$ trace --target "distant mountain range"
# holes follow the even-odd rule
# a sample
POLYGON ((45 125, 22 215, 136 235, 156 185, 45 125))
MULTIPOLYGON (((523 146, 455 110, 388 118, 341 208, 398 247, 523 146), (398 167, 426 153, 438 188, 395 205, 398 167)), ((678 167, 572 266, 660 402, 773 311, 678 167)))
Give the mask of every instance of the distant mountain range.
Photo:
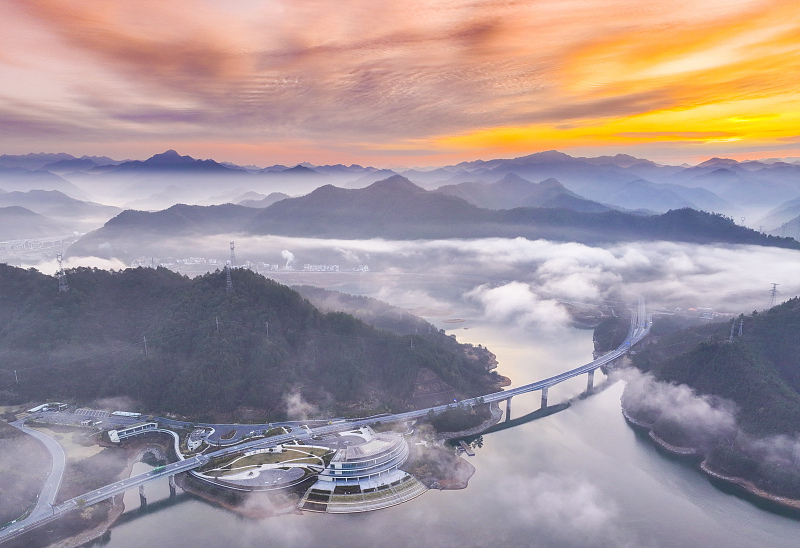
POLYGON ((86 199, 87 195, 83 190, 59 176, 50 172, 38 170, 34 171, 19 167, 6 167, 0 166, 0 188, 7 192, 14 191, 18 191, 25 192, 31 190, 56 190, 77 199, 86 199))
POLYGON ((250 192, 266 196, 277 192, 290 196, 302 196, 327 185, 357 190, 398 174, 426 189, 461 198, 475 206, 496 210, 518 207, 564 208, 581 212, 602 212, 614 209, 653 214, 686 207, 723 214, 772 234, 791 233, 781 225, 797 218, 797 231, 800 238, 800 216, 787 216, 791 203, 778 215, 783 204, 800 198, 800 162, 776 160, 739 162, 731 159, 713 158, 695 166, 670 166, 623 154, 593 158, 575 157, 553 150, 510 159, 479 160, 431 169, 380 169, 368 166, 338 164, 317 166, 305 162, 294 166, 275 165, 262 168, 198 159, 170 150, 143 160, 120 161, 105 157, 85 156, 79 158, 66 154, 0 155, 0 189, 6 191, 57 190, 73 198, 142 210, 161 210, 175 204, 218 204, 250 192))
POLYGON ((72 232, 86 232, 104 224, 108 220, 121 212, 120 208, 74 199, 57 190, 31 190, 27 192, 13 191, 0 194, 0 221, 3 225, 0 229, 0 240, 44 237, 49 236, 62 235, 72 232))
POLYGON ((459 197, 426 190, 396 175, 362 189, 347 189, 326 185, 305 196, 281 200, 262 210, 231 204, 204 207, 179 205, 155 213, 126 211, 108 222, 104 227, 88 234, 69 248, 68 254, 126 258, 133 238, 151 235, 163 238, 234 233, 356 239, 366 238, 417 239, 496 237, 521 237, 593 243, 640 240, 669 240, 706 243, 745 243, 800 248, 798 241, 767 236, 735 224, 728 218, 683 208, 654 216, 644 216, 612 210, 601 212, 584 212, 561 208, 521 208, 494 210, 478 207, 459 197))
POLYGON ((68 228, 60 223, 19 206, 0 207, 0 241, 19 240, 23 239, 40 238, 63 235, 69 232, 68 228))
POLYGON ((271 193, 266 196, 257 193, 251 192, 239 197, 235 203, 243 206, 255 208, 265 208, 281 200, 291 198, 287 194, 276 192, 271 193))
POLYGON ((613 208, 581 197, 565 188, 558 180, 551 178, 538 183, 533 183, 513 173, 509 173, 498 181, 490 184, 480 183, 463 183, 439 187, 435 192, 459 197, 476 206, 491 209, 509 209, 517 207, 537 207, 570 209, 575 211, 592 212, 600 212, 609 211, 613 208))

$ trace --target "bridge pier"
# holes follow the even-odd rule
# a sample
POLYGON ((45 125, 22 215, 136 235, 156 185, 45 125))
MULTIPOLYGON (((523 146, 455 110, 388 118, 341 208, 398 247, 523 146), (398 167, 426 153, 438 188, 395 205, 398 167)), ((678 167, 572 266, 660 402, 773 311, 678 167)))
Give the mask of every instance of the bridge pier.
POLYGON ((139 487, 140 507, 141 508, 145 508, 147 505, 147 498, 146 500, 144 485, 140 485, 139 487))
POLYGON ((591 370, 588 372, 587 391, 588 392, 590 392, 593 388, 593 382, 595 370, 591 370))
POLYGON ((172 475, 168 477, 168 478, 170 494, 170 498, 174 498, 175 497, 177 493, 177 489, 175 481, 175 477, 176 476, 172 475))
POLYGON ((541 402, 541 408, 543 409, 547 407, 548 406, 547 402, 548 394, 548 387, 546 387, 542 389, 541 402))
POLYGON ((511 417, 511 397, 509 397, 506 401, 506 414, 505 421, 510 421, 511 417))

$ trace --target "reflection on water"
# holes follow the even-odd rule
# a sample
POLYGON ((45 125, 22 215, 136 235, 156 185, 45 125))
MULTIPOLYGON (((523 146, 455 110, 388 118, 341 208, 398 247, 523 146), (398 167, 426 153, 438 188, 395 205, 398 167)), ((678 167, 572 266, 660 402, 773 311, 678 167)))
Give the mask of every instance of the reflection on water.
MULTIPOLYGON (((147 486, 148 511, 140 512, 137 491, 126 493, 126 513, 102 545, 114 548, 150 546, 192 547, 217 545, 234 547, 289 546, 458 546, 619 547, 688 547, 730 548, 800 546, 800 522, 761 511, 750 504, 713 488, 694 468, 664 458, 647 443, 639 440, 620 414, 619 401, 623 386, 619 383, 585 400, 574 400, 569 408, 550 416, 484 435, 473 445, 476 456, 468 457, 477 470, 467 489, 459 491, 430 491, 408 503, 381 511, 354 515, 305 514, 280 516, 262 520, 249 520, 186 495, 170 500, 166 480, 147 486)), ((498 356, 500 372, 519 385, 583 364, 591 359, 591 331, 569 329, 556 333, 524 333, 511 328, 483 324, 466 310, 459 310, 458 317, 467 319, 470 330, 454 329, 461 341, 484 344, 498 356)), ((574 397, 585 389, 586 379, 582 377, 550 389, 551 405, 574 397)), ((512 417, 521 417, 540 408, 538 392, 513 398, 512 417)), ((439 318, 429 318, 445 329, 439 318)))

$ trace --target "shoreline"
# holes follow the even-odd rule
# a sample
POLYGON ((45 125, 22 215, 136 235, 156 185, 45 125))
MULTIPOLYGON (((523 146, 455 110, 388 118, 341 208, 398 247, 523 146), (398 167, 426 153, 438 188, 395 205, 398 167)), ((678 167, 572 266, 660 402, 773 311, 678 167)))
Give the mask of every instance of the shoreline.
POLYGON ((465 430, 454 432, 436 432, 435 439, 439 441, 446 441, 459 438, 467 437, 479 434, 490 427, 499 423, 504 413, 500 407, 498 402, 491 402, 490 407, 491 417, 487 419, 477 426, 465 430))
POLYGON ((709 478, 712 483, 719 482, 725 486, 725 490, 729 490, 734 494, 752 502, 771 511, 779 510, 796 518, 800 517, 800 500, 776 495, 762 489, 746 478, 725 475, 712 469, 705 458, 700 464, 700 468, 709 478))
MULTIPOLYGON (((107 516, 99 523, 90 529, 81 532, 73 536, 67 537, 49 545, 48 548, 80 548, 100 539, 105 535, 118 520, 125 511, 124 493, 114 496, 111 500, 111 506, 107 516)), ((130 477, 133 467, 136 463, 141 461, 141 453, 137 450, 131 452, 124 467, 117 477, 118 481, 130 477)), ((149 443, 153 444, 154 442, 146 442, 143 447, 149 443)))
POLYGON ((699 449, 675 446, 659 438, 652 430, 652 426, 631 416, 622 404, 622 414, 629 426, 637 430, 647 433, 650 440, 661 450, 674 457, 684 460, 701 458, 697 463, 697 467, 716 488, 729 493, 771 512, 787 514, 795 518, 800 518, 800 500, 780 496, 761 489, 748 479, 734 476, 728 476, 713 469, 708 463, 707 456, 703 455, 699 449))

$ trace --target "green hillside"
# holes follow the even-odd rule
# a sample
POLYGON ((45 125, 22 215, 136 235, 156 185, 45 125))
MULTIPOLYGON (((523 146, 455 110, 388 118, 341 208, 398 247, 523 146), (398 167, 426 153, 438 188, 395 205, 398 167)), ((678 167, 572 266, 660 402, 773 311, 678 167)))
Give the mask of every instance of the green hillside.
POLYGON ((767 311, 737 318, 733 341, 728 344, 731 322, 714 323, 683 330, 668 319, 654 319, 654 334, 662 333, 657 342, 649 345, 632 357, 634 365, 642 370, 651 372, 660 380, 689 385, 700 393, 717 395, 734 401, 741 408, 737 420, 746 431, 756 434, 792 434, 800 432, 800 300, 796 298, 767 311), (738 337, 739 323, 744 320, 742 337, 738 337), (663 328, 671 323, 672 330, 663 328))
MULTIPOLYGON (((698 394, 717 396, 734 401, 739 431, 702 432, 702 425, 676 422, 656 416, 633 416, 636 420, 653 425, 653 432, 668 443, 698 449, 705 458, 703 465, 707 471, 744 480, 750 487, 739 491, 772 508, 782 508, 786 503, 774 497, 786 497, 800 501, 800 472, 795 449, 800 429, 800 299, 796 298, 762 313, 754 312, 727 322, 695 326, 690 329, 677 329, 680 323, 672 319, 655 320, 653 332, 658 338, 632 357, 633 365, 663 381, 691 386, 698 394), (735 322, 733 339, 730 343, 731 322, 735 322), (742 336, 737 335, 742 321, 742 336)), ((627 388, 623 404, 627 399, 627 388)))
POLYGON ((164 269, 131 269, 115 272, 81 268, 68 271, 69 293, 58 293, 56 279, 36 272, 0 265, 0 404, 58 399, 80 403, 103 397, 129 396, 151 411, 180 413, 189 416, 234 416, 242 410, 257 410, 262 417, 283 418, 286 412, 285 396, 295 392, 322 410, 339 413, 352 409, 404 409, 420 367, 428 367, 459 392, 478 395, 496 384, 490 358, 440 332, 414 336, 413 349, 410 338, 375 328, 345 313, 322 313, 292 289, 244 269, 232 271, 234 292, 225 293, 225 273, 213 273, 191 279, 164 269))

